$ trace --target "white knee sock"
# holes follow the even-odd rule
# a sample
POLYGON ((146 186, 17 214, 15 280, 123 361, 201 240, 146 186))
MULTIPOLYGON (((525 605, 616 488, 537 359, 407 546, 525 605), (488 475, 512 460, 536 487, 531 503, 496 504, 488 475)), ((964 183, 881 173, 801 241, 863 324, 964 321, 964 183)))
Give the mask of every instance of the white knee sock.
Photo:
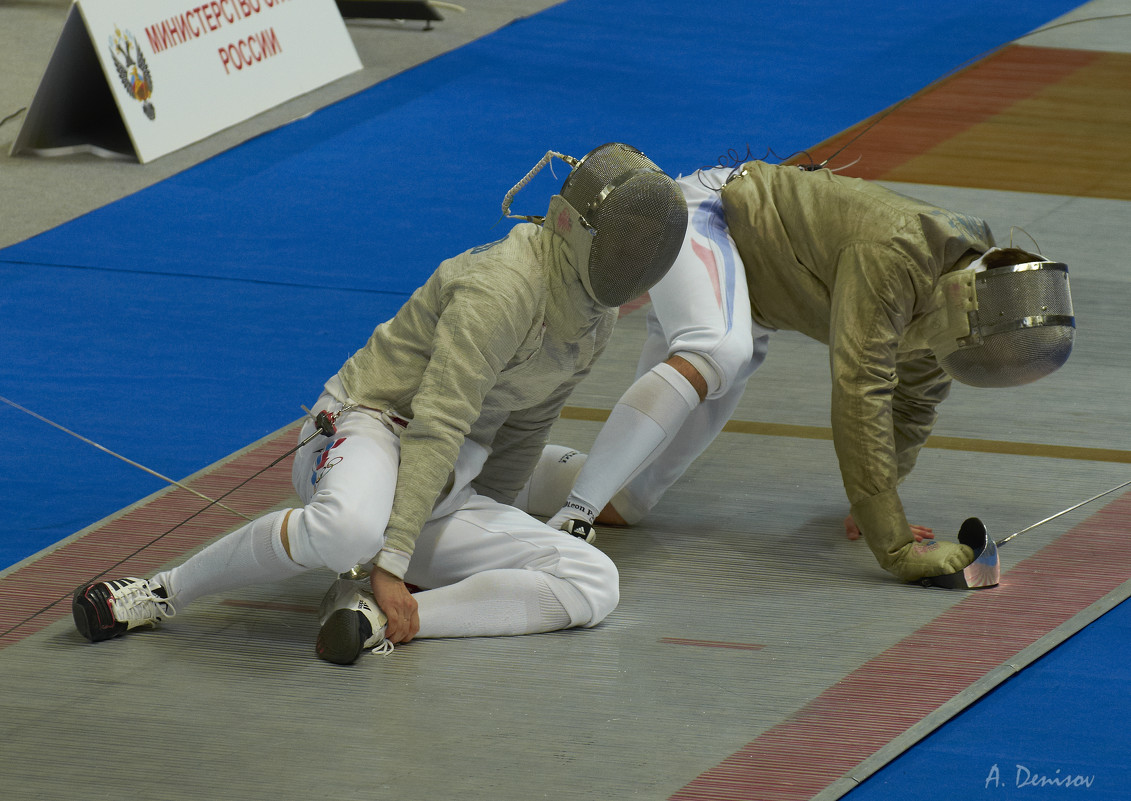
POLYGON ((573 487, 577 476, 588 456, 564 445, 546 445, 534 470, 512 505, 532 515, 552 516, 560 510, 573 487))
POLYGON ((571 508, 589 512, 591 523, 616 492, 646 467, 670 443, 699 401, 697 391, 676 369, 665 363, 661 363, 639 378, 625 393, 615 406, 597 437, 566 504, 571 508))
POLYGON ((281 510, 257 519, 213 543, 174 569, 157 574, 153 580, 163 586, 178 612, 198 597, 252 584, 284 579, 304 572, 309 569, 292 561, 286 554, 281 541, 281 528, 287 510, 281 510))
POLYGON ((520 635, 558 630, 579 623, 587 622, 588 608, 580 593, 565 580, 537 571, 518 569, 498 569, 475 574, 453 585, 416 593, 420 622, 419 638, 520 635), (575 608, 572 615, 565 604, 575 608))

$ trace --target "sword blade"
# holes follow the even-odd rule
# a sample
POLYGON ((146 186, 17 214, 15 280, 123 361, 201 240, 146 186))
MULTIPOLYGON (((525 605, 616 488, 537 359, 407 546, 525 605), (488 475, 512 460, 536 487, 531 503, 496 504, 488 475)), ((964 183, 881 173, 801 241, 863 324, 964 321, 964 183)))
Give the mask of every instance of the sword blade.
POLYGON ((5 397, 0 396, 0 401, 73 437, 88 444, 105 453, 172 485, 185 490, 198 497, 245 520, 253 519, 200 492, 176 480, 161 474, 105 447, 5 397))
POLYGON ((1037 527, 1047 523, 1098 499, 1131 485, 1131 480, 1119 485, 1078 503, 1010 535, 995 543, 999 547, 1018 536, 1037 527))

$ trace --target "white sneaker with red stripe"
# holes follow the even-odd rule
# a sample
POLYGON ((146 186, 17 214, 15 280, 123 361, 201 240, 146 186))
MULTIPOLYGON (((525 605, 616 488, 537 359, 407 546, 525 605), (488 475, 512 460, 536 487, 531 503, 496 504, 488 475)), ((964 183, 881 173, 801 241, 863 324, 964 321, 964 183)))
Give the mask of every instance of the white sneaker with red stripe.
POLYGON ((88 641, 95 642, 110 639, 138 626, 155 624, 176 614, 175 608, 160 585, 144 579, 127 578, 88 584, 76 590, 72 600, 72 614, 77 629, 88 641))

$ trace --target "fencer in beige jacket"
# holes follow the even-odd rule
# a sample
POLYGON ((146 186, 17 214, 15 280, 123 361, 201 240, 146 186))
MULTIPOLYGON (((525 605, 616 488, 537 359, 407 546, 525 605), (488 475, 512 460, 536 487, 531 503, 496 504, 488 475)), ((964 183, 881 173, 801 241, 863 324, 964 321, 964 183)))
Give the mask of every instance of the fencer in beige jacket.
POLYGON ((727 223, 744 263, 754 320, 766 327, 798 331, 828 345, 832 385, 831 426, 842 477, 854 520, 880 564, 895 575, 910 580, 962 570, 974 557, 967 546, 941 541, 915 542, 896 488, 910 472, 936 418, 936 406, 947 396, 951 382, 928 347, 925 328, 938 305, 935 286, 942 274, 967 266, 995 243, 984 221, 929 205, 862 180, 842 177, 827 170, 809 170, 754 161, 744 165, 721 191, 727 223))

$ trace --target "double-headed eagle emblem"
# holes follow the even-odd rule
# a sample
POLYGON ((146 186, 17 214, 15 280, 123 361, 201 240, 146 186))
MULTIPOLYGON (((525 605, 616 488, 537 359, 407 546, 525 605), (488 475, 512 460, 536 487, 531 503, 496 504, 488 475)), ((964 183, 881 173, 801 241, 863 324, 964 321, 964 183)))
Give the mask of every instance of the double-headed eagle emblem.
POLYGON ((142 103, 142 110, 150 120, 155 119, 155 108, 150 100, 154 86, 147 62, 135 37, 128 30, 124 33, 116 27, 115 32, 109 41, 109 49, 121 82, 131 97, 142 103))

